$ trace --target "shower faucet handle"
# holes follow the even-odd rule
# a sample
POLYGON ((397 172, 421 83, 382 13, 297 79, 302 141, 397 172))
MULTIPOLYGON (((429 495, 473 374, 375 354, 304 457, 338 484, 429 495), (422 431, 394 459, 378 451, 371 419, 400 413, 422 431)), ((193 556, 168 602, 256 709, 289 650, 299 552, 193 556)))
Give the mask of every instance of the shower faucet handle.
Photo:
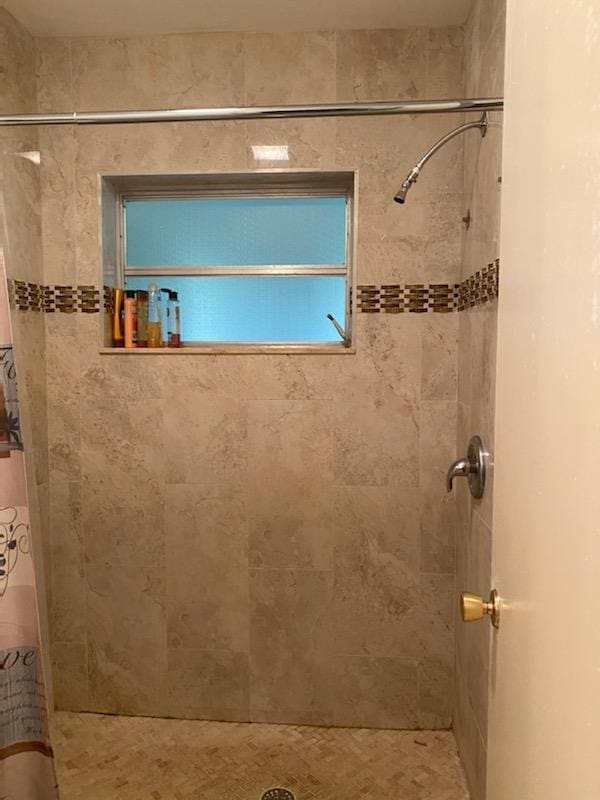
POLYGON ((475 498, 479 499, 483 496, 485 485, 488 454, 481 437, 474 435, 469 442, 467 457, 459 459, 452 464, 449 469, 446 478, 446 487, 448 492, 452 492, 454 478, 459 477, 467 477, 471 494, 475 498))
POLYGON ((447 473, 446 486, 448 492, 452 492, 454 478, 459 477, 468 477, 471 472, 471 465, 467 458, 461 458, 452 463, 447 473))

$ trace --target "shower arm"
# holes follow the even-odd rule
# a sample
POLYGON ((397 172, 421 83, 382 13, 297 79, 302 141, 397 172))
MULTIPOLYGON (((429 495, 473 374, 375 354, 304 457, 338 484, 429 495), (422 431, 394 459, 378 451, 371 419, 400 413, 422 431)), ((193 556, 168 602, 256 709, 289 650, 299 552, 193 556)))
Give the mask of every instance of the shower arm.
POLYGON ((488 115, 484 112, 479 120, 468 122, 461 125, 446 134, 433 144, 424 155, 410 171, 394 199, 399 203, 404 203, 408 191, 417 180, 422 169, 432 156, 448 142, 460 134, 468 130, 479 127, 482 138, 486 135, 488 124, 488 115))

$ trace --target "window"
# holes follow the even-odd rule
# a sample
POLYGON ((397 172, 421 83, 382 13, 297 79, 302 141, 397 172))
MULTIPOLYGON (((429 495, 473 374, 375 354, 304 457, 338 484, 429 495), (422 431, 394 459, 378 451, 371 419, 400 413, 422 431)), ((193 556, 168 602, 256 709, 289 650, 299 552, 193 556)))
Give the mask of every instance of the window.
POLYGON ((321 178, 313 185, 301 172, 302 185, 294 186, 294 176, 283 185, 271 185, 267 175, 254 175, 252 187, 228 186, 226 180, 215 187, 162 187, 150 191, 134 189, 120 191, 122 245, 121 260, 124 284, 127 289, 146 289, 151 281, 178 294, 181 306, 181 336, 186 345, 254 344, 347 346, 350 342, 351 288, 351 217, 352 196, 348 179, 329 188, 321 178))

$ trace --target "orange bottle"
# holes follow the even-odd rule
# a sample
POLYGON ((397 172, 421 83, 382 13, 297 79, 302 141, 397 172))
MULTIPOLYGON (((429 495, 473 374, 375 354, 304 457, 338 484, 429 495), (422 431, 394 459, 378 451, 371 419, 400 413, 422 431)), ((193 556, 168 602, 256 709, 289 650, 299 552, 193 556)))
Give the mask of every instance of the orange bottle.
POLYGON ((124 343, 126 348, 137 348, 137 307, 136 292, 132 290, 125 291, 124 310, 124 343))
POLYGON ((123 327, 123 304, 124 296, 123 289, 117 288, 113 290, 113 347, 123 347, 124 342, 123 327))

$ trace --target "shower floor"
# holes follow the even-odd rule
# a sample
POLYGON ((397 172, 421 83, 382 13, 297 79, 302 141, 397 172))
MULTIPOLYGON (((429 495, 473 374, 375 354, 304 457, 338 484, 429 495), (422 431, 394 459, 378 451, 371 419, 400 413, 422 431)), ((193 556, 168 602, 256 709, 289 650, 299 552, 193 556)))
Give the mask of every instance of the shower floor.
POLYGON ((53 715, 52 732, 62 800, 242 800, 259 800, 266 789, 277 786, 289 788, 298 800, 469 800, 452 732, 402 731, 305 727, 281 725, 209 722, 57 712, 53 715))

